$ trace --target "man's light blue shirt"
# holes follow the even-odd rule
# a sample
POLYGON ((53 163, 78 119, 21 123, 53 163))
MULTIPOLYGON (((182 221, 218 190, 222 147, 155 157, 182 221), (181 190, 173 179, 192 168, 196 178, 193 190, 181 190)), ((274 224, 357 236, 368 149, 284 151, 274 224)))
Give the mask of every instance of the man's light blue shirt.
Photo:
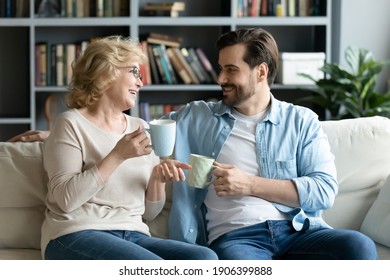
MULTIPOLYGON (((292 180, 297 188, 300 204, 300 208, 294 208, 284 205, 274 203, 275 207, 288 215, 297 231, 322 227, 329 227, 321 217, 321 211, 332 207, 338 188, 334 157, 330 150, 330 146, 316 114, 309 109, 277 100, 271 94, 271 106, 267 115, 256 127, 256 150, 260 176, 267 178, 292 180)), ((178 160, 188 163, 189 153, 195 153, 217 158, 222 148, 233 128, 235 121, 230 109, 221 102, 193 101, 178 111, 170 113, 167 117, 177 121, 177 131, 174 157, 178 160)), ((172 204, 169 219, 169 237, 178 240, 206 245, 207 241, 204 200, 208 190, 199 189, 188 186, 186 182, 177 182, 173 184, 172 197, 172 204)), ((241 151, 238 146, 237 152, 241 151)))

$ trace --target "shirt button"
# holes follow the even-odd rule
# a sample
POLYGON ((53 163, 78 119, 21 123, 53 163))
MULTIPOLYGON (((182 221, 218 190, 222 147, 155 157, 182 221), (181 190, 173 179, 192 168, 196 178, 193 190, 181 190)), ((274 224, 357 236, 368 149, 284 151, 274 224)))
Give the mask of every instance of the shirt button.
POLYGON ((195 230, 191 229, 189 231, 190 233, 194 233, 192 232, 195 230))

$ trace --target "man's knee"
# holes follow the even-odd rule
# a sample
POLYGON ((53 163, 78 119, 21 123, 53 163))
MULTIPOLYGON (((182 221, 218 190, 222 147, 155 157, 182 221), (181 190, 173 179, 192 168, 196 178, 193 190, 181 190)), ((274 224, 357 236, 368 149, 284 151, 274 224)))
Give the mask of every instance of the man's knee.
POLYGON ((349 233, 346 237, 343 242, 345 246, 343 252, 345 252, 345 259, 367 260, 371 260, 378 259, 375 243, 367 236, 360 232, 356 231, 349 231, 349 233))

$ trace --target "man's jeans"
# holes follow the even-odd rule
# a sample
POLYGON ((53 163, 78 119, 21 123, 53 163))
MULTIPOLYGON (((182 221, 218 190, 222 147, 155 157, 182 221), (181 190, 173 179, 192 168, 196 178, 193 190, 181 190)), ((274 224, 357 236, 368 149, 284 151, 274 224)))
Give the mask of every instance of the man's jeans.
POLYGON ((323 228, 315 230, 309 230, 301 232, 295 231, 290 221, 267 221, 265 222, 232 231, 221 236, 210 245, 210 248, 214 250, 220 259, 253 259, 269 260, 273 259, 320 260, 333 260, 342 259, 346 260, 367 259, 378 259, 375 244, 371 239, 358 231, 323 228))
POLYGON ((45 251, 45 259, 58 260, 90 260, 94 259, 103 260, 149 260, 168 259, 172 260, 183 259, 201 259, 203 260, 210 259, 214 260, 218 258, 213 251, 206 247, 186 243, 172 240, 167 240, 151 237, 141 233, 132 231, 111 231, 85 230, 80 232, 72 233, 50 241, 45 251))

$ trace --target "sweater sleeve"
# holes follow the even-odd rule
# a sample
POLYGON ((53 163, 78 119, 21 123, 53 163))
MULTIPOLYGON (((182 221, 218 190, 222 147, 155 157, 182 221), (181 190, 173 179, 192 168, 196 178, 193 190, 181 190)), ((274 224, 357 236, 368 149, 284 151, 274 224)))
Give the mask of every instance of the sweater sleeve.
POLYGON ((96 165, 89 168, 83 171, 83 151, 80 143, 78 139, 77 131, 70 121, 62 116, 59 116, 55 126, 49 137, 44 143, 44 149, 43 153, 44 159, 44 165, 49 179, 48 190, 60 209, 65 212, 70 212, 81 206, 92 197, 100 190, 104 187, 104 183, 98 171, 96 165))
POLYGON ((163 196, 165 197, 158 201, 150 201, 146 199, 145 204, 145 212, 143 215, 143 219, 147 221, 151 221, 155 219, 157 216, 162 210, 165 204, 166 198, 167 197, 163 196))

